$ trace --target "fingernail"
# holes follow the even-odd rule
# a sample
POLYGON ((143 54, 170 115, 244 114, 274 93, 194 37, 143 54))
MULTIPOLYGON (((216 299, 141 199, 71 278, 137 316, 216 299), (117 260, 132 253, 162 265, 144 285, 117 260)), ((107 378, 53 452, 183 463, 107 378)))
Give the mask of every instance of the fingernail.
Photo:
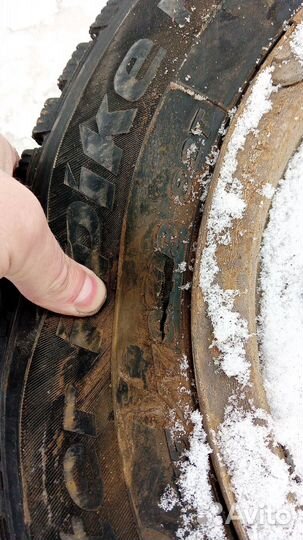
POLYGON ((104 303, 106 299, 106 291, 105 286, 102 281, 95 276, 87 274, 86 275, 81 291, 80 289, 79 294, 74 303, 75 307, 80 314, 84 314, 95 313, 101 308, 104 303))

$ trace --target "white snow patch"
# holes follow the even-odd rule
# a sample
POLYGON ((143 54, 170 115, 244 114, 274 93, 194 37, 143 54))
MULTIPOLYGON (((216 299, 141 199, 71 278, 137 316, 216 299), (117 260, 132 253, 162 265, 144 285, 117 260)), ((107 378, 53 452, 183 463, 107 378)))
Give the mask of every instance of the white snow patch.
MULTIPOLYGON (((211 450, 207 442, 207 436, 203 428, 203 420, 199 411, 194 411, 190 405, 186 405, 183 409, 184 418, 188 427, 194 427, 188 442, 189 448, 182 456, 177 464, 179 475, 175 486, 167 485, 158 505, 166 512, 171 512, 177 505, 180 511, 181 520, 175 537, 180 540, 226 540, 223 522, 221 515, 222 507, 214 500, 210 479, 210 458, 211 450)), ((176 411, 172 409, 169 415, 171 425, 170 433, 174 441, 186 434, 182 423, 178 420, 176 411)), ((187 371, 189 367, 188 357, 183 354, 180 360, 180 372, 183 379, 188 379, 187 371)), ((179 388, 180 395, 184 393, 192 393, 184 387, 179 388)), ((181 408, 180 400, 177 407, 181 408)))
POLYGON ((191 288, 192 284, 191 282, 187 282, 187 283, 179 287, 180 290, 184 290, 187 291, 191 288))
POLYGON ((218 245, 227 245, 231 242, 229 232, 235 221, 242 218, 246 205, 243 195, 243 185, 235 175, 238 163, 237 156, 244 146, 247 136, 251 133, 256 133, 260 120, 271 108, 271 94, 278 89, 273 85, 271 74, 274 68, 267 68, 259 75, 253 88, 245 109, 238 120, 231 139, 228 145, 226 156, 222 167, 209 217, 207 244, 203 254, 200 273, 200 285, 203 290, 208 307, 208 313, 212 322, 214 335, 214 343, 221 352, 220 366, 229 377, 235 376, 243 384, 247 384, 249 380, 249 365, 246 359, 245 346, 249 336, 247 322, 234 309, 234 300, 239 292, 231 290, 223 290, 217 282, 217 277, 220 272, 217 262, 216 253, 218 245))
POLYGON ((187 263, 186 261, 182 261, 182 262, 178 264, 178 266, 176 270, 176 272, 180 273, 184 273, 186 271, 187 267, 187 263))
POLYGON ((236 506, 231 517, 238 515, 246 528, 249 539, 254 540, 298 540, 303 538, 303 520, 302 511, 297 511, 295 504, 291 499, 290 494, 295 493, 296 489, 295 483, 291 480, 286 462, 273 453, 271 448, 276 446, 271 419, 264 410, 259 409, 254 412, 246 412, 238 405, 233 404, 226 410, 226 417, 217 434, 217 439, 223 460, 228 470, 237 502, 236 506))
POLYGON ((162 509, 166 512, 170 512, 174 509, 176 505, 179 505, 179 499, 177 494, 174 488, 170 486, 167 486, 161 498, 159 506, 162 509))
POLYGON ((203 134, 203 132, 200 122, 197 122, 196 126, 192 129, 192 134, 200 136, 204 135, 203 134))
POLYGON ((263 196, 269 199, 273 199, 272 198, 275 192, 275 189, 273 185, 269 183, 266 183, 263 187, 261 193, 263 196))
POLYGON ((187 373, 187 372, 189 368, 189 363, 187 355, 183 354, 180 363, 180 367, 181 375, 184 377, 188 378, 187 373))
POLYGON ((180 437, 181 436, 185 435, 185 430, 183 425, 180 420, 177 419, 176 412, 174 409, 171 409, 169 414, 170 424, 171 422, 170 434, 173 440, 174 441, 180 437))
POLYGON ((185 453, 184 460, 180 466, 180 476, 178 480, 178 486, 181 498, 181 524, 175 537, 180 540, 200 540, 204 539, 211 540, 226 540, 222 517, 220 515, 221 508, 213 498, 212 491, 209 479, 210 469, 210 465, 209 458, 211 451, 206 439, 206 435, 202 423, 202 417, 199 411, 194 411, 191 416, 194 428, 190 441, 190 447, 189 451, 185 453))
POLYGON ((265 385, 273 417, 275 433, 278 440, 289 451, 295 466, 295 474, 303 480, 303 438, 302 423, 303 401, 303 254, 302 243, 303 221, 303 143, 292 159, 273 199, 269 222, 264 235, 261 253, 261 264, 260 283, 262 294, 261 301, 260 334, 265 385))
POLYGON ((193 155, 196 155, 198 148, 196 144, 197 143, 192 143, 189 147, 186 152, 186 159, 188 163, 191 159, 193 155))
POLYGON ((290 42, 292 50, 298 59, 301 64, 303 65, 303 23, 302 23, 298 25, 290 42))

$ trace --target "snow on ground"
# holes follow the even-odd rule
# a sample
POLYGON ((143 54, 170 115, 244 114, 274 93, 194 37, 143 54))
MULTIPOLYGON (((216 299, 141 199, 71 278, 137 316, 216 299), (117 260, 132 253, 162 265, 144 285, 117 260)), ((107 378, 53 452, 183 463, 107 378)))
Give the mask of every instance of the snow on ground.
POLYGON ((0 76, 0 132, 8 138, 16 147, 19 152, 27 148, 33 148, 35 144, 31 137, 31 132, 46 99, 60 95, 56 83, 58 78, 78 43, 89 40, 88 28, 107 1, 105 0, 31 0, 27 3, 23 0, 1 0, 0 7, 0 33, 1 37, 0 60, 1 69, 0 76))
POLYGON ((302 428, 303 394, 303 255, 302 242, 303 220, 303 144, 291 161, 284 177, 273 199, 269 223, 264 235, 261 253, 262 268, 260 282, 262 293, 260 327, 261 348, 263 359, 263 369, 267 394, 273 415, 275 433, 280 443, 288 450, 295 465, 295 474, 303 480, 303 439, 302 428))

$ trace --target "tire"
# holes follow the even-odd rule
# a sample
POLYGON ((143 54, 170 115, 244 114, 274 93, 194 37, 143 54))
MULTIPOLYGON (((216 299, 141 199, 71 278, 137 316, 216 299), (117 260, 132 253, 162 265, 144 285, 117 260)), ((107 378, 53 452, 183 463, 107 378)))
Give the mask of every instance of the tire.
MULTIPOLYGON (((178 507, 167 513, 158 504, 167 485, 176 485, 179 461, 188 445, 191 427, 183 411, 198 407, 191 356, 190 311, 190 287, 201 214, 201 199, 205 198, 214 163, 222 138, 222 126, 228 126, 229 112, 237 103, 269 51, 281 35, 285 25, 302 0, 257 0, 241 3, 234 0, 111 0, 91 28, 92 41, 78 47, 59 80, 62 98, 48 101, 32 134, 43 147, 23 156, 18 175, 39 198, 47 214, 51 228, 65 250, 78 261, 92 268, 107 283, 108 299, 103 311, 89 319, 75 320, 43 311, 21 299, 12 303, 13 292, 2 292, 6 321, 1 331, 0 400, 0 540, 58 540, 77 539, 162 540, 175 538, 180 518, 178 507), (183 428, 176 440, 171 434, 171 410, 183 428), (180 360, 186 356, 190 364, 185 378, 180 368, 180 360)), ((211 478, 215 498, 225 507, 214 473, 211 478)), ((233 525, 225 527, 228 538, 237 538, 233 525)))

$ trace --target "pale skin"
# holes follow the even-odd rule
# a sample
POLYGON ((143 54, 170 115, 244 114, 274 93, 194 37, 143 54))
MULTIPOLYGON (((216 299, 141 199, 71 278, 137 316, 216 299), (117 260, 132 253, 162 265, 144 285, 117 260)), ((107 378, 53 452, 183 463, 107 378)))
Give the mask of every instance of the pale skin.
POLYGON ((29 189, 13 178, 14 171, 19 159, 17 152, 4 137, 0 136, 0 278, 4 277, 11 281, 27 299, 36 304, 57 313, 74 316, 86 316, 94 314, 99 311, 106 299, 106 289, 104 283, 91 271, 69 258, 62 250, 49 227, 42 208, 38 200, 29 189))

